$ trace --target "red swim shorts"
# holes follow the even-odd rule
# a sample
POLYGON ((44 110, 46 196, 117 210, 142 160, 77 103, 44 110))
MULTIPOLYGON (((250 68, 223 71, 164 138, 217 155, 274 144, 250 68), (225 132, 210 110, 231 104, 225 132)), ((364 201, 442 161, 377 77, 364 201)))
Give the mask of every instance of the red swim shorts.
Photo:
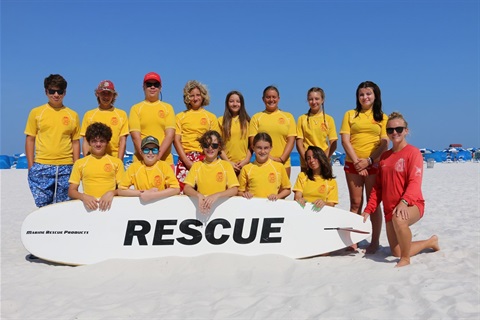
MULTIPOLYGON (((358 174, 357 170, 356 170, 354 165, 353 162, 345 162, 344 169, 345 172, 347 173, 358 174)), ((367 171, 369 175, 373 175, 378 173, 379 169, 379 164, 377 163, 375 163, 368 167, 367 166, 367 171)))

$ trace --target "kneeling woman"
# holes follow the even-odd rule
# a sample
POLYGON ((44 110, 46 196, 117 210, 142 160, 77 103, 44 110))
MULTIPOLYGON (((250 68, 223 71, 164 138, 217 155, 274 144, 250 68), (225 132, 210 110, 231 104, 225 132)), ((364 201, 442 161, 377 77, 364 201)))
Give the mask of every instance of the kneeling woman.
POLYGON ((408 133, 408 124, 400 113, 394 112, 388 118, 386 129, 387 135, 394 145, 391 149, 382 154, 380 161, 379 171, 366 208, 362 214, 365 222, 368 215, 375 211, 378 205, 383 202, 388 242, 393 256, 401 258, 395 267, 400 267, 410 264, 410 257, 425 249, 439 250, 438 237, 434 235, 428 239, 412 242, 411 226, 423 217, 425 203, 421 189, 423 169, 423 158, 418 148, 408 144, 405 138, 408 133))
POLYGON ((303 206, 304 206, 307 201, 313 203, 315 209, 320 210, 324 205, 335 206, 338 202, 338 190, 337 183, 334 176, 333 177, 332 167, 325 153, 321 148, 314 146, 309 146, 305 154, 305 160, 307 167, 306 172, 300 172, 295 183, 293 190, 296 193, 294 199, 303 206))
POLYGON ((229 162, 224 160, 218 159, 218 155, 222 151, 223 143, 221 136, 217 131, 210 130, 204 133, 199 140, 201 147, 206 158, 201 162, 194 162, 184 181, 185 185, 184 194, 190 196, 196 196, 199 201, 199 208, 201 212, 205 214, 209 212, 215 202, 221 197, 230 197, 236 195, 239 183, 233 168, 229 162))

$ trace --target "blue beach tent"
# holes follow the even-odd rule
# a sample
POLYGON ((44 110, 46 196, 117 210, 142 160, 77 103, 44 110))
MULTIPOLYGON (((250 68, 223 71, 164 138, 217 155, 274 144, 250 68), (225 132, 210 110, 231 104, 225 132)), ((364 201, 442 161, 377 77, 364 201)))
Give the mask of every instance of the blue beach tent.
POLYGON ((10 157, 6 155, 0 155, 0 169, 9 169, 11 168, 11 164, 10 157))
POLYGON ((17 161, 16 169, 28 169, 28 164, 26 156, 20 156, 17 161))

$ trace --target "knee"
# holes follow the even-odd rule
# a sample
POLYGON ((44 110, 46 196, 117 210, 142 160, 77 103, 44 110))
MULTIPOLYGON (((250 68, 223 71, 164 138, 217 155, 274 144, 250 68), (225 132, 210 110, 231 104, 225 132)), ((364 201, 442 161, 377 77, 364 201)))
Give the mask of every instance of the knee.
POLYGON ((401 216, 398 216, 394 214, 392 218, 392 222, 394 226, 395 230, 401 230, 405 229, 409 227, 408 220, 404 220, 401 216))

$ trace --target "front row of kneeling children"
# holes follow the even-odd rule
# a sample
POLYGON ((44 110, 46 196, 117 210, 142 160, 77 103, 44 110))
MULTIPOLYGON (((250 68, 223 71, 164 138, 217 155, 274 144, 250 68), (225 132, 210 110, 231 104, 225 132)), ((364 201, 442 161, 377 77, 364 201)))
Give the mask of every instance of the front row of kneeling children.
MULTIPOLYGON (((154 136, 146 136, 141 143, 143 161, 133 162, 125 172, 122 161, 107 154, 106 149, 112 135, 111 129, 102 123, 96 122, 87 127, 85 138, 90 147, 90 154, 75 162, 70 179, 69 198, 81 200, 87 209, 104 211, 110 209, 114 195, 137 197, 146 202, 180 194, 180 186, 171 166, 158 158, 160 143, 154 136), (83 193, 79 192, 80 181, 83 186, 83 193)), ((253 150, 255 154, 255 161, 241 168, 238 179, 232 165, 227 161, 220 159, 219 155, 223 148, 223 140, 217 131, 207 131, 198 139, 205 156, 203 161, 194 162, 185 179, 185 187, 183 191, 185 195, 198 198, 200 211, 207 214, 219 198, 238 195, 249 199, 253 197, 267 198, 272 201, 285 198, 291 194, 291 184, 284 166, 270 159, 272 140, 269 134, 263 132, 256 135, 253 140, 253 150)), ((327 205, 333 206, 338 203, 338 191, 331 166, 323 150, 317 147, 309 147, 306 152, 307 172, 299 174, 294 188, 296 200, 303 206, 306 201, 312 202, 317 209, 327 205)))

